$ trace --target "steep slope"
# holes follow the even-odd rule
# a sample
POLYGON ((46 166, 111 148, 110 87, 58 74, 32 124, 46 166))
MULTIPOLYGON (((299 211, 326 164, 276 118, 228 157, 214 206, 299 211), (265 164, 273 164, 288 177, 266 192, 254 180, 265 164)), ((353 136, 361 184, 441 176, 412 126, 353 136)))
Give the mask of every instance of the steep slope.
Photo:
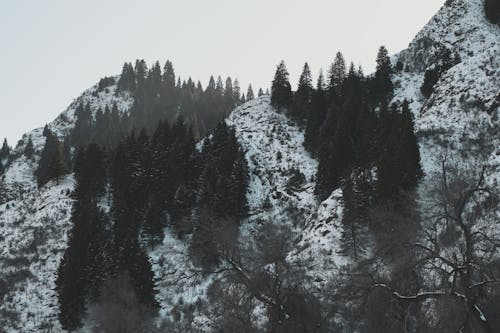
MULTIPOLYGON (((435 159, 447 150, 450 155, 482 155, 489 165, 489 182, 498 182, 500 171, 499 89, 500 82, 500 29, 484 20, 482 0, 454 0, 447 3, 415 38, 408 48, 394 57, 394 62, 401 61, 406 69, 394 74, 395 90, 395 101, 410 99, 416 122, 424 167, 429 174, 436 166, 435 159), (433 68, 439 60, 436 53, 444 48, 459 56, 460 62, 443 73, 429 98, 425 98, 420 91, 426 69, 433 68)), ((250 217, 242 226, 241 238, 250 237, 260 222, 291 223, 297 240, 296 250, 288 258, 293 261, 308 258, 308 283, 319 289, 333 277, 332 270, 349 262, 339 254, 342 212, 342 192, 337 190, 323 203, 317 201, 313 193, 317 163, 303 148, 303 133, 283 115, 270 106, 269 97, 264 96, 249 102, 233 111, 227 119, 227 124, 235 128, 239 142, 245 151, 250 173, 249 193, 250 217)), ((57 265, 65 248, 72 200, 68 196, 74 185, 71 175, 61 180, 60 184, 50 183, 38 190, 33 176, 44 142, 43 129, 39 128, 24 135, 13 153, 10 164, 2 181, 4 197, 0 198, 0 294, 0 327, 8 332, 58 332, 57 305, 53 289, 57 265), (32 137, 36 153, 32 160, 22 155, 28 136, 32 137)), ((171 312, 203 300, 213 276, 193 276, 196 269, 190 262, 187 245, 168 230, 164 242, 150 253, 158 283, 159 297, 164 318, 173 317, 171 312)), ((61 138, 75 125, 74 112, 80 102, 90 103, 92 111, 117 103, 121 111, 126 112, 134 101, 127 95, 115 96, 115 85, 99 93, 96 84, 77 99, 48 127, 61 138)), ((205 327, 205 318, 198 316, 193 319, 200 328, 205 327)))
POLYGON ((396 85, 395 101, 400 101, 406 98, 411 102, 410 106, 416 117, 416 129, 419 136, 424 167, 427 171, 431 171, 435 159, 446 150, 452 155, 482 155, 491 165, 493 169, 498 170, 498 161, 497 157, 500 135, 499 127, 500 83, 500 28, 488 22, 484 16, 482 0, 454 0, 447 2, 415 38, 406 50, 393 57, 393 62, 400 61, 406 69, 395 74, 393 79, 396 85), (440 60, 439 55, 446 49, 452 57, 458 59, 458 63, 442 73, 429 98, 425 98, 419 90, 423 83, 426 70, 434 68, 440 60))
POLYGON ((233 111, 226 120, 227 124, 234 127, 240 144, 244 149, 250 172, 250 180, 248 198, 251 216, 243 227, 243 235, 252 233, 259 222, 292 223, 298 240, 296 252, 292 254, 290 260, 301 258, 310 258, 308 271, 312 281, 324 281, 331 270, 345 261, 338 255, 341 230, 342 207, 340 190, 336 191, 321 204, 314 195, 315 179, 318 163, 304 148, 304 133, 284 115, 272 107, 268 96, 263 96, 247 103, 233 111))
MULTIPOLYGON (((0 300, 0 327, 7 332, 21 332, 60 331, 57 316, 57 301, 54 289, 54 284, 58 265, 66 246, 70 222, 72 201, 69 195, 74 185, 73 177, 69 175, 58 183, 52 181, 39 190, 34 175, 45 141, 41 127, 23 135, 12 153, 8 167, 0 183, 3 194, 0 198, 0 300), (31 135, 35 152, 32 158, 28 158, 22 154, 31 135)), ((116 102, 120 111, 126 112, 133 102, 127 94, 115 95, 116 85, 99 92, 96 84, 86 91, 52 122, 48 124, 49 129, 62 140, 74 126, 75 120, 74 114, 76 108, 81 102, 89 104, 93 113, 116 102)))
MULTIPOLYGON (((272 107, 268 96, 263 96, 250 101, 234 110, 226 119, 226 123, 235 129, 237 138, 244 152, 249 168, 250 181, 247 197, 249 205, 249 217, 244 222, 240 231, 240 243, 249 244, 262 223, 289 224, 292 230, 297 250, 292 252, 289 257, 290 261, 300 260, 307 262, 308 280, 313 286, 319 288, 328 281, 333 269, 345 262, 338 253, 341 225, 342 207, 340 191, 335 191, 329 199, 321 203, 314 197, 315 176, 318 164, 303 147, 304 133, 285 116, 272 107)), ((180 310, 196 308, 196 304, 204 304, 208 288, 215 279, 220 277, 216 274, 199 274, 200 268, 193 265, 186 242, 179 240, 172 230, 168 229, 163 243, 150 252, 158 285, 158 299, 162 306, 161 314, 166 319, 173 320, 173 314, 178 313, 177 321, 187 315, 180 310)), ((203 331, 210 332, 208 319, 196 311, 190 310, 193 315, 194 326, 203 331)))

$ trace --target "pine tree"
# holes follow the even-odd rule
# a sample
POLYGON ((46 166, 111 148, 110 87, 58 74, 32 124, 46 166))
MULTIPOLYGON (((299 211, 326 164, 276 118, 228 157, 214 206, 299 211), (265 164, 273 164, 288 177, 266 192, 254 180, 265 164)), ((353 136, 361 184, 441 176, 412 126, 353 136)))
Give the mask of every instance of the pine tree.
POLYGON ((246 97, 247 101, 253 100, 255 98, 252 86, 253 85, 249 84, 246 97))
POLYGON ((298 87, 297 91, 297 95, 304 96, 307 98, 301 97, 305 99, 311 98, 310 97, 310 95, 313 90, 312 83, 312 77, 310 69, 308 64, 307 61, 304 65, 302 73, 299 79, 298 87))
POLYGON ((3 144, 1 149, 0 152, 0 160, 6 159, 9 157, 10 153, 10 148, 9 146, 6 138, 4 138, 3 144))
POLYGON ((223 96, 224 94, 224 85, 221 77, 219 75, 216 82, 215 91, 218 96, 223 96))
POLYGON ((262 88, 259 88, 258 95, 258 97, 260 97, 264 95, 264 92, 262 88))
POLYGON ((233 104, 233 83, 231 78, 229 76, 226 80, 224 94, 225 97, 229 106, 232 106, 233 104))
POLYGON ((121 75, 118 81, 117 86, 117 91, 127 91, 134 92, 136 88, 136 83, 134 69, 131 63, 125 63, 123 66, 121 75))
POLYGON ((399 112, 397 106, 393 105, 390 112, 382 119, 380 134, 381 154, 377 164, 377 172, 378 178, 377 191, 380 198, 396 198, 400 192, 414 189, 423 173, 420 163, 420 157, 417 140, 414 131, 413 117, 410 112, 408 102, 404 101, 401 112, 399 112))
POLYGON ((308 117, 311 111, 311 103, 312 95, 314 90, 312 86, 312 78, 310 70, 308 65, 306 61, 303 70, 298 83, 298 87, 297 91, 294 96, 293 104, 291 112, 292 118, 296 119, 299 123, 299 125, 308 117))
POLYGON ((34 153, 34 148, 31 135, 28 137, 28 141, 24 149, 24 154, 27 158, 31 159, 33 157, 34 153))
POLYGON ((240 97, 241 91, 241 90, 238 79, 235 79, 233 86, 233 99, 235 102, 235 103, 239 104, 241 100, 241 95, 240 97))
POLYGON ((89 143, 92 135, 92 129, 93 123, 92 114, 89 103, 85 105, 82 103, 80 103, 75 111, 76 120, 74 129, 72 130, 71 139, 73 145, 77 147, 89 143))
POLYGON ((142 248, 139 242, 140 221, 144 215, 150 185, 148 181, 150 168, 144 162, 151 162, 147 155, 149 140, 146 135, 140 135, 137 140, 133 134, 117 147, 112 166, 112 187, 114 216, 112 254, 113 276, 124 274, 130 276, 131 283, 138 298, 144 305, 157 308, 157 303, 154 297, 155 293, 152 268, 147 255, 142 248))
MULTIPOLYGON (((327 112, 327 104, 328 106, 327 95, 325 89, 325 83, 323 73, 320 69, 316 89, 317 90, 313 91, 311 105, 311 110, 307 118, 307 124, 305 134, 305 140, 304 144, 307 149, 312 152, 316 152, 319 145, 320 130, 321 126, 325 120, 327 112)), ((334 124, 330 124, 330 126, 335 126, 334 124)))
POLYGON ((168 61, 164 65, 162 82, 167 90, 173 90, 175 87, 176 83, 175 78, 176 80, 175 73, 172 62, 168 61))
POLYGON ((394 88, 391 79, 391 75, 392 71, 390 59, 387 49, 383 46, 381 46, 378 51, 376 63, 377 63, 373 89, 374 91, 375 97, 379 103, 388 103, 393 93, 394 88))
POLYGON ((275 107, 279 109, 288 107, 291 103, 292 99, 292 95, 291 86, 289 82, 289 75, 284 61, 282 61, 277 67, 274 79, 272 83, 272 89, 271 104, 275 107))
POLYGON ((231 172, 230 192, 229 196, 230 202, 229 207, 233 210, 233 214, 237 217, 241 218, 246 216, 248 212, 247 191, 249 180, 248 173, 248 169, 244 153, 240 150, 239 150, 231 172))
POLYGON ((328 72, 328 89, 331 95, 339 94, 339 90, 342 85, 344 80, 346 77, 346 65, 345 60, 342 53, 338 52, 336 55, 335 59, 330 68, 328 72))
POLYGON ((37 178, 38 186, 41 187, 51 180, 53 179, 57 179, 67 172, 67 166, 65 165, 65 161, 63 153, 63 148, 57 137, 47 128, 46 135, 46 140, 44 148, 41 153, 41 156, 38 168, 35 172, 37 178))
POLYGON ((65 159, 63 151, 63 147, 61 143, 57 141, 55 150, 51 157, 48 167, 48 175, 47 175, 50 180, 55 179, 58 185, 60 177, 68 172, 68 169, 65 163, 65 159))
POLYGON ((59 319, 63 328, 72 331, 81 327, 87 300, 95 298, 106 275, 104 254, 106 240, 110 237, 106 236, 106 220, 97 205, 99 197, 104 193, 105 177, 104 155, 97 145, 91 145, 87 148, 79 151, 76 158, 75 173, 76 185, 74 193, 74 201, 72 209, 72 227, 69 237, 68 246, 59 267, 56 282, 56 288, 59 304, 59 319))

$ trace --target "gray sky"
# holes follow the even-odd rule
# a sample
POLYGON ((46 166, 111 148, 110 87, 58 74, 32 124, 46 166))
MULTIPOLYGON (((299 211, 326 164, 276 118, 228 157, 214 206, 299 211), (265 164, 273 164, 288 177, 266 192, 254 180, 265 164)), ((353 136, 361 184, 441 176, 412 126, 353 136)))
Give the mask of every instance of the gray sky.
POLYGON ((51 121, 68 106, 73 99, 104 76, 118 74, 124 62, 144 58, 149 64, 158 59, 162 64, 168 59, 173 61, 176 73, 184 77, 190 76, 206 85, 210 74, 238 77, 244 91, 250 81, 255 89, 269 87, 277 63, 282 59, 286 60, 293 84, 298 79, 304 61, 308 61, 315 75, 321 67, 326 68, 340 49, 347 59, 363 66, 366 72, 373 71, 376 51, 381 44, 386 45, 392 54, 404 49, 415 35, 441 6, 445 0, 222 0, 84 0, 0 0, 0 61, 3 65, 0 77, 0 137, 7 137, 12 146, 27 131, 51 121))

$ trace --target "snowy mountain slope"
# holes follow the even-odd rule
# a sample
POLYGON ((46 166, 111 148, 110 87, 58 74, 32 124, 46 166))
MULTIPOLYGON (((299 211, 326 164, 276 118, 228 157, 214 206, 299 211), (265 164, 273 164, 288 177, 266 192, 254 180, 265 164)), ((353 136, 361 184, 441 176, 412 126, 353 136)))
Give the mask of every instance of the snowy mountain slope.
POLYGON ((297 251, 291 254, 290 259, 313 258, 308 264, 311 281, 324 281, 334 267, 345 262, 339 254, 342 210, 341 191, 337 190, 321 204, 314 195, 315 180, 318 164, 303 147, 304 133, 284 115, 271 106, 269 96, 262 96, 243 105, 236 109, 228 116, 226 123, 234 127, 239 142, 245 152, 250 175, 248 199, 250 211, 250 217, 243 227, 242 235, 253 233, 259 222, 289 223, 295 220, 294 230, 300 240, 297 244, 297 251))
MULTIPOLYGON (((307 263, 309 281, 313 285, 326 283, 331 275, 331 270, 345 262, 337 253, 340 238, 342 207, 340 191, 335 191, 330 198, 323 203, 318 202, 314 195, 314 179, 318 164, 303 147, 304 133, 285 116, 272 107, 268 96, 263 96, 250 101, 234 110, 226 120, 227 125, 232 126, 235 130, 237 138, 245 154, 249 168, 249 190, 247 196, 251 216, 241 226, 240 239, 241 244, 248 244, 262 223, 291 224, 297 244, 297 250, 290 254, 289 260, 294 261, 313 257, 307 263)), ((161 313, 164 318, 172 320, 172 314, 203 303, 209 286, 219 276, 211 274, 196 274, 199 268, 194 266, 189 255, 189 248, 186 242, 178 239, 172 231, 168 229, 163 244, 155 248, 150 254, 157 282, 158 298, 162 308, 161 313)), ((194 314, 195 326, 201 330, 210 332, 206 317, 194 314)))
MULTIPOLYGON (((0 297, 0 327, 7 332, 55 332, 60 331, 57 318, 57 302, 54 287, 56 271, 67 242, 66 238, 70 227, 71 208, 72 202, 69 196, 75 183, 71 175, 61 180, 59 184, 51 182, 38 190, 34 175, 45 141, 42 127, 25 134, 11 154, 10 161, 5 174, 0 181, 3 195, 0 199, 0 297), (22 154, 24 149, 31 135, 35 152, 31 160, 22 154)), ((126 94, 115 96, 116 85, 99 92, 96 84, 86 91, 52 122, 48 124, 49 129, 62 140, 74 126, 75 120, 74 113, 79 103, 89 104, 94 115, 99 108, 110 107, 116 102, 120 111, 126 112, 132 103, 132 99, 126 94)))
MULTIPOLYGON (((9 164, 1 184, 3 186, 5 198, 0 197, 0 203, 17 197, 22 193, 28 191, 34 191, 36 187, 36 182, 34 176, 34 172, 37 167, 39 158, 45 144, 45 138, 43 135, 43 126, 25 134, 17 144, 11 155, 9 164), (35 152, 32 160, 28 160, 23 154, 23 152, 30 136, 32 140, 35 152)), ((75 125, 75 111, 80 103, 89 104, 92 112, 94 115, 99 109, 104 110, 107 105, 110 109, 115 102, 121 112, 126 112, 132 106, 133 100, 127 93, 121 93, 115 96, 116 85, 112 85, 99 92, 98 85, 94 85, 73 101, 69 107, 63 112, 52 122, 46 125, 62 141, 75 125)))
POLYGON ((500 134, 498 121, 500 109, 500 28, 488 22, 484 16, 482 0, 455 0, 447 2, 414 39, 408 48, 394 57, 394 61, 401 61, 406 69, 395 74, 393 78, 396 85, 394 101, 400 101, 406 98, 411 102, 410 106, 416 117, 416 128, 419 136, 424 167, 427 171, 431 171, 435 159, 446 150, 455 155, 465 155, 467 151, 484 156, 498 173, 498 162, 495 158, 500 141, 500 134), (459 58, 460 62, 443 73, 434 88, 433 93, 427 100, 420 91, 426 69, 432 68, 438 61, 437 52, 444 48, 448 49, 451 55, 459 58))
POLYGON ((0 306, 0 327, 8 332, 38 332, 58 330, 57 310, 57 301, 55 291, 55 274, 67 242, 67 234, 70 227, 71 207, 72 200, 68 196, 73 187, 73 179, 71 175, 57 183, 50 183, 35 194, 28 192, 24 194, 17 200, 13 200, 0 206, 0 263, 0 296, 4 299, 0 306))
MULTIPOLYGON (((454 155, 464 155, 469 151, 481 153, 490 165, 489 181, 498 183, 500 176, 499 94, 500 90, 500 29, 486 21, 482 12, 482 0, 455 0, 448 2, 416 37, 408 48, 394 57, 394 62, 401 61, 408 69, 394 74, 395 86, 395 101, 410 99, 416 122, 424 168, 428 173, 435 168, 435 161, 445 150, 454 155), (436 85, 434 93, 427 100, 420 92, 426 70, 437 62, 436 51, 443 47, 460 56, 461 62, 446 71, 436 85)), ((235 127, 238 140, 245 151, 250 173, 250 183, 248 197, 251 215, 242 227, 241 237, 249 237, 261 221, 288 222, 295 216, 294 230, 298 239, 296 249, 290 256, 290 260, 313 258, 307 263, 309 282, 319 288, 332 278, 332 270, 348 262, 337 252, 341 233, 342 205, 342 192, 337 190, 323 203, 317 201, 313 193, 317 163, 303 148, 303 133, 284 116, 270 106, 269 97, 264 96, 244 104, 229 115, 227 124, 235 127)), ((57 310, 53 286, 57 266, 65 247, 71 207, 71 201, 67 193, 73 186, 72 176, 66 178, 58 184, 50 183, 38 191, 33 174, 45 141, 40 128, 25 135, 14 151, 1 186, 5 188, 6 198, 0 198, 0 297, 0 325, 8 332, 27 332, 60 331, 56 320, 57 310), (22 153, 30 135, 35 147, 35 157, 29 161, 22 153)), ((158 283, 158 299, 162 306, 161 315, 168 317, 183 304, 193 304, 204 298, 212 276, 190 278, 186 273, 196 269, 189 260, 187 245, 168 230, 164 242, 150 253, 158 283)), ((120 110, 126 112, 132 104, 132 98, 125 94, 115 96, 116 85, 98 93, 96 84, 77 99, 48 127, 61 138, 69 132, 75 121, 74 112, 79 102, 90 103, 92 111, 117 103, 120 110)), ((202 326, 204 318, 196 317, 196 321, 202 326)))

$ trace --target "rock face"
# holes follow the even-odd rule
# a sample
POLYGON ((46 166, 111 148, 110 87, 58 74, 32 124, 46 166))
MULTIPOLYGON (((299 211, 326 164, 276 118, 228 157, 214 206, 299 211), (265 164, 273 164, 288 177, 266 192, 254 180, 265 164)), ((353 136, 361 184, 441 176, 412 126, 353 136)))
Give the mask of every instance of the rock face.
MULTIPOLYGON (((500 173, 500 28, 484 19, 483 0, 449 0, 416 37, 406 49, 393 57, 393 63, 401 62, 402 70, 394 72, 395 102, 408 99, 415 117, 424 168, 428 174, 435 169, 435 159, 445 152, 464 159, 481 157, 489 166, 487 181, 498 184, 500 173), (450 55, 453 65, 443 70, 433 88, 433 92, 427 99, 420 91, 426 72, 440 65, 444 54, 450 55)), ((33 174, 45 141, 40 128, 24 135, 13 153, 5 175, 0 184, 0 308, 0 331, 13 332, 61 332, 57 319, 57 301, 53 290, 57 267, 65 246, 70 223, 71 201, 69 194, 73 187, 73 176, 68 176, 58 184, 50 183, 38 190, 33 174), (32 137, 36 155, 31 160, 22 155, 28 136, 32 137)), ((313 195, 317 162, 303 147, 303 132, 270 106, 269 97, 263 96, 240 106, 229 115, 226 122, 235 128, 238 140, 245 151, 250 173, 250 181, 248 197, 251 215, 247 222, 242 224, 241 237, 249 237, 254 231, 255 224, 264 219, 280 222, 289 219, 291 213, 297 220, 293 227, 298 236, 297 249, 290 256, 290 260, 310 258, 308 274, 314 287, 320 288, 328 279, 333 268, 346 263, 346 259, 338 254, 338 241, 341 234, 342 194, 339 189, 321 204, 313 195)), ((212 277, 183 282, 182 272, 193 268, 188 259, 187 246, 168 231, 164 243, 150 253, 156 275, 160 280, 158 297, 165 316, 181 300, 193 303, 203 297, 212 277)), ((74 111, 81 101, 90 103, 93 112, 116 102, 121 112, 126 112, 134 102, 128 95, 115 96, 115 85, 99 93, 96 85, 85 92, 48 127, 62 139, 74 126, 74 111)), ((196 318, 202 327, 204 318, 196 318)))
POLYGON ((432 168, 433 160, 446 150, 453 155, 461 155, 482 156, 495 169, 490 173, 498 173, 498 149, 500 137, 499 125, 500 97, 500 28, 488 22, 484 15, 483 0, 449 0, 415 38, 406 50, 393 57, 393 61, 403 63, 403 70, 395 73, 393 79, 396 85, 395 101, 400 101, 406 98, 411 102, 410 106, 415 115, 417 131, 419 135, 424 167, 429 172, 432 168), (451 58, 451 65, 442 71, 430 97, 426 99, 420 91, 427 70, 431 70, 440 64, 445 53, 451 58))

